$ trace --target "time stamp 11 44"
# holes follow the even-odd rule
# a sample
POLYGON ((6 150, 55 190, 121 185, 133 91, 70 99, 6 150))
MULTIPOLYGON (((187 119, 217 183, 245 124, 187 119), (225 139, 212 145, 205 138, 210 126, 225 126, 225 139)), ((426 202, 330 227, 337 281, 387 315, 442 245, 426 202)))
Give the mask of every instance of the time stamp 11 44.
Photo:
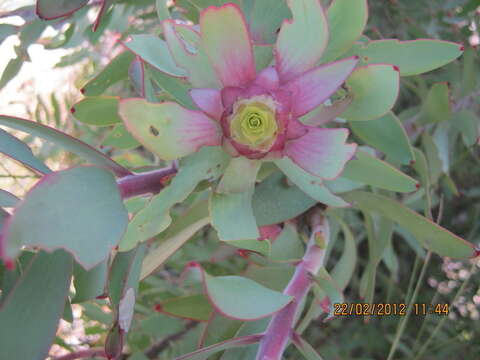
MULTIPOLYGON (((402 303, 334 303, 334 316, 405 316, 408 311, 408 304, 402 303)), ((414 303, 412 306, 412 315, 422 316, 431 315, 436 315, 447 316, 450 311, 449 304, 445 303, 446 304, 439 303, 435 304, 423 303, 414 303)))

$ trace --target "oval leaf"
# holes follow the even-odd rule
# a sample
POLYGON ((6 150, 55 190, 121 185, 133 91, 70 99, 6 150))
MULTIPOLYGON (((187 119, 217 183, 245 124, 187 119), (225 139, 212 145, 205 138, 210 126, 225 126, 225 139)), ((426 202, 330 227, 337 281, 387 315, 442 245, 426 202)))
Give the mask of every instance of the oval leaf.
POLYGON ((365 120, 372 120, 384 115, 392 108, 397 98, 399 90, 399 73, 392 65, 378 64, 371 65, 357 68, 346 81, 346 85, 349 89, 353 96, 353 101, 344 113, 340 116, 350 121, 365 120))
POLYGON ((79 167, 49 174, 45 176, 29 191, 24 199, 18 205, 4 227, 2 233, 7 243, 7 256, 12 258, 16 256, 22 246, 37 246, 50 250, 58 248, 63 248, 72 253, 76 259, 84 268, 89 269, 101 262, 118 243, 127 226, 128 214, 123 204, 115 179, 111 173, 103 169, 92 167, 79 167))
POLYGON ((262 286, 252 280, 243 277, 235 276, 212 277, 205 273, 205 289, 211 302, 220 313, 227 317, 246 321, 259 319, 270 315, 278 311, 288 304, 293 298, 262 286))
POLYGON ((400 70, 401 76, 408 76, 421 74, 443 66, 458 58, 463 52, 463 47, 461 44, 445 41, 426 39, 422 39, 410 41, 401 41, 394 39, 371 41, 359 49, 358 54, 364 63, 369 64, 387 63, 397 66, 400 70))
POLYGON ((70 15, 84 6, 88 3, 88 0, 37 0, 36 8, 36 12, 38 16, 42 19, 46 20, 50 20, 70 15))
POLYGON ((366 0, 334 0, 328 9, 327 15, 329 30, 331 35, 326 49, 321 60, 324 63, 332 61, 336 59, 347 51, 362 34, 368 18, 368 6, 366 0))
POLYGON ((356 159, 351 160, 347 163, 342 177, 358 182, 393 191, 402 192, 411 192, 416 190, 417 181, 401 172, 389 164, 362 151, 357 151, 356 155, 356 159))
POLYGON ((262 226, 280 223, 286 220, 291 219, 306 211, 314 205, 316 201, 302 191, 297 187, 288 185, 286 179, 280 172, 276 172, 267 178, 260 184, 256 187, 252 203, 253 210, 258 226, 262 226))
POLYGON ((118 107, 119 101, 117 97, 103 96, 99 96, 97 97, 88 97, 75 104, 72 110, 75 118, 85 124, 97 126, 107 126, 122 122, 118 114, 118 107))
POLYGON ((212 193, 210 200, 210 212, 212 220, 212 226, 217 230, 220 240, 225 241, 234 240, 257 239, 260 235, 252 209, 252 204, 253 188, 242 193, 230 194, 224 194, 212 193))
POLYGON ((409 164, 414 158, 412 147, 406 132, 398 118, 391 112, 378 119, 361 122, 351 122, 350 127, 356 136, 362 139, 366 144, 374 147, 383 152, 394 160, 399 162, 402 164, 409 164))

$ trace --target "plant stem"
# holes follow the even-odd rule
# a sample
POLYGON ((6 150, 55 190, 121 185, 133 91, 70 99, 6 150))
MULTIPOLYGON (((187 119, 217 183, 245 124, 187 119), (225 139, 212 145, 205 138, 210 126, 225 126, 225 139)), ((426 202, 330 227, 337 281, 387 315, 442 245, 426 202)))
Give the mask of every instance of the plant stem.
POLYGON ((392 360, 398 346, 401 336, 402 336, 410 316, 413 308, 413 304, 415 303, 417 296, 422 285, 423 281, 431 256, 431 251, 428 251, 423 264, 420 275, 419 277, 414 291, 409 302, 406 314, 402 319, 397 329, 394 340, 391 347, 387 360, 392 360))
POLYGON ((296 266, 295 273, 283 293, 293 297, 292 302, 273 316, 267 329, 260 343, 259 350, 257 354, 256 360, 281 360, 284 351, 291 338, 297 313, 304 297, 306 296, 313 283, 312 274, 316 274, 323 265, 326 250, 329 238, 329 226, 326 218, 319 213, 315 213, 312 223, 312 234, 310 237, 304 257, 296 266))
POLYGON ((144 355, 149 359, 156 359, 160 353, 166 349, 171 343, 176 341, 180 339, 198 324, 198 322, 191 321, 186 324, 185 328, 180 331, 169 336, 152 345, 145 351, 144 355))
POLYGON ((164 181, 169 177, 176 174, 177 170, 176 166, 172 166, 147 172, 124 176, 117 181, 118 186, 123 199, 125 199, 136 196, 150 193, 154 194, 159 192, 164 186, 164 181))

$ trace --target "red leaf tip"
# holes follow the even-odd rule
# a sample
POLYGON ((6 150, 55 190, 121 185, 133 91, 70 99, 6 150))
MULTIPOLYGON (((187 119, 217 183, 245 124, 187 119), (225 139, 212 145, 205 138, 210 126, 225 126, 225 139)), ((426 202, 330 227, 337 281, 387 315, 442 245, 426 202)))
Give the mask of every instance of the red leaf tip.
POLYGON ((459 50, 463 52, 465 49, 465 48, 462 44, 459 48, 459 50))
POLYGON ((8 258, 9 259, 4 259, 4 264, 6 269, 10 271, 13 271, 15 268, 15 263, 12 259, 8 258))
POLYGON ((356 55, 353 57, 355 60, 359 60, 360 58, 360 56, 356 55))
POLYGON ((71 114, 74 114, 76 112, 75 107, 71 107, 70 110, 71 114))
POLYGON ((161 304, 156 304, 154 307, 154 311, 157 312, 162 312, 162 308, 161 304))
POLYGON ((101 294, 103 295, 96 296, 96 299, 101 300, 106 299, 108 296, 105 294, 101 294))
POLYGON ((244 249, 238 249, 237 252, 238 255, 246 259, 248 259, 249 255, 249 251, 244 249))
POLYGON ((416 183, 416 185, 415 185, 417 189, 419 189, 421 185, 419 184, 421 183, 416 183))
POLYGON ((186 267, 201 267, 199 263, 195 261, 191 261, 187 263, 186 267))
POLYGON ((80 89, 81 94, 85 95, 83 94, 85 94, 85 89, 83 88, 80 89))
POLYGON ((400 68, 398 66, 394 65, 392 66, 395 71, 400 72, 400 68))

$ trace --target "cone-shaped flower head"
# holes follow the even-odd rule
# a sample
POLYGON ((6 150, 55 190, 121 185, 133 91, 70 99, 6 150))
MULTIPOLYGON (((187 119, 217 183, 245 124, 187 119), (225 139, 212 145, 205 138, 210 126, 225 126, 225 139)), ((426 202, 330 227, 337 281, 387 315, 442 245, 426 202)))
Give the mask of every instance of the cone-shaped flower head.
MULTIPOLYGON (((356 56, 317 66, 327 43, 328 33, 324 12, 318 0, 289 1, 293 19, 284 21, 273 50, 275 64, 256 71, 254 49, 245 19, 240 9, 234 4, 229 3, 219 7, 209 7, 201 12, 199 27, 191 27, 168 20, 163 22, 164 37, 176 66, 182 68, 193 87, 190 91, 191 98, 199 110, 190 110, 173 103, 149 104, 139 99, 123 100, 120 111, 130 131, 161 158, 168 160, 180 158, 196 151, 203 146, 221 145, 233 158, 244 158, 242 165, 247 161, 288 159, 288 167, 301 168, 309 174, 324 179, 334 179, 341 173, 345 164, 354 154, 357 145, 344 143, 349 135, 347 129, 306 126, 298 119, 329 99, 345 81, 359 61, 356 56), (142 125, 135 113, 139 106, 147 121, 142 125)), ((251 174, 242 172, 242 176, 256 176, 257 167, 241 165, 241 169, 251 168, 251 174)))

